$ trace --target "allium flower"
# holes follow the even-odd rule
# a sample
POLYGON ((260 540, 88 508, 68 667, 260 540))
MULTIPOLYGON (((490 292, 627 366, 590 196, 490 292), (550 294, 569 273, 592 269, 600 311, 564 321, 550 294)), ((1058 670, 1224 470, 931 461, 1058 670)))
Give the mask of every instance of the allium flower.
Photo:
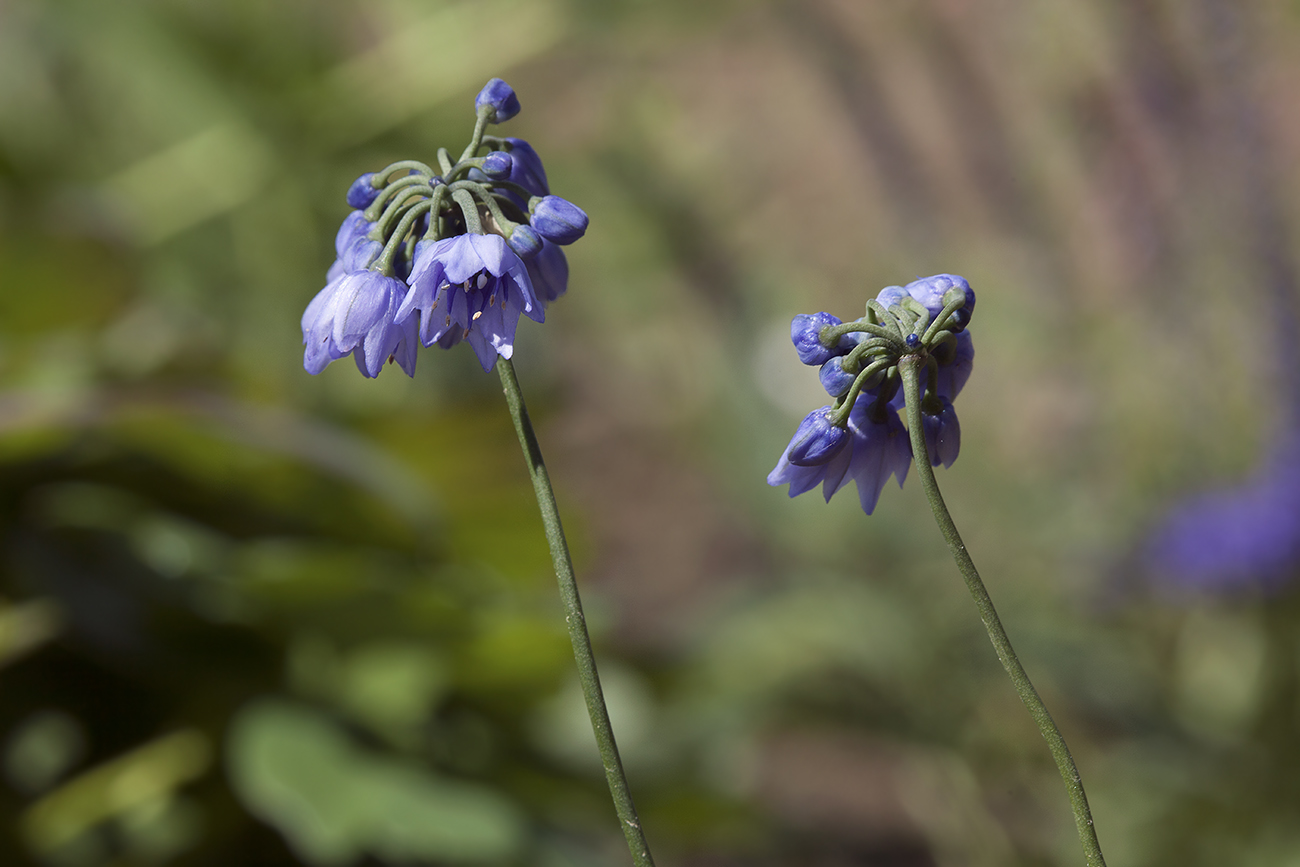
POLYGON ((521 312, 538 323, 544 320, 543 306, 535 295, 527 267, 499 235, 464 234, 434 242, 422 242, 418 245, 410 279, 410 290, 394 316, 398 322, 413 322, 416 310, 420 314, 419 338, 425 346, 439 345, 447 348, 465 338, 473 347, 485 371, 492 369, 498 355, 508 359, 512 356, 515 331, 521 312))
POLYGON ((318 374, 331 362, 352 353, 359 370, 369 378, 377 377, 385 361, 397 361, 408 375, 413 376, 417 351, 415 322, 397 323, 394 316, 408 287, 401 281, 372 270, 352 271, 330 282, 308 305, 301 321, 305 349, 303 366, 311 374, 318 374))
POLYGON ((877 416, 874 400, 862 400, 855 405, 849 416, 847 445, 828 454, 825 463, 809 466, 799 466, 792 461, 792 452, 798 447, 800 436, 799 431, 767 478, 768 484, 774 486, 789 484, 789 496, 794 497, 822 484, 826 501, 850 479, 856 482, 862 509, 868 516, 873 512, 883 488, 891 475, 896 477, 901 488, 908 472, 912 455, 907 432, 895 411, 886 409, 877 416))

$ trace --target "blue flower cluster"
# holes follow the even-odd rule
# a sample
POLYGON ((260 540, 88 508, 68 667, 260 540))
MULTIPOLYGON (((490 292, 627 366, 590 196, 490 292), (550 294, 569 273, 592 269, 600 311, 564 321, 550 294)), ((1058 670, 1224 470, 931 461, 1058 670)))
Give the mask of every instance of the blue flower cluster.
POLYGON ((968 326, 976 299, 967 281, 955 275, 942 274, 883 289, 868 305, 864 318, 847 323, 827 313, 801 314, 792 320, 791 339, 802 363, 820 366, 820 381, 834 402, 807 415, 767 480, 773 486, 788 484, 791 498, 821 485, 826 501, 850 480, 856 481, 863 512, 871 515, 891 475, 903 486, 913 456, 908 433, 898 415, 904 400, 898 368, 899 359, 907 355, 926 358, 927 374, 922 401, 922 422, 931 465, 948 467, 956 460, 960 446, 960 427, 952 404, 970 376, 974 353, 968 326))
POLYGON ((510 359, 520 314, 542 323, 545 307, 567 290, 568 262, 560 247, 580 239, 588 226, 587 214, 571 203, 550 193, 545 170, 535 150, 523 139, 483 135, 487 125, 506 121, 521 110, 517 96, 506 82, 493 78, 475 98, 477 121, 470 145, 454 164, 445 149, 438 150, 438 170, 417 161, 402 161, 358 178, 347 191, 346 202, 353 208, 336 235, 336 259, 326 275, 327 284, 308 305, 302 319, 305 369, 313 375, 350 353, 364 376, 377 377, 385 362, 396 362, 409 376, 414 374, 418 344, 448 348, 464 340, 473 347, 485 371, 492 368, 498 356, 510 359))

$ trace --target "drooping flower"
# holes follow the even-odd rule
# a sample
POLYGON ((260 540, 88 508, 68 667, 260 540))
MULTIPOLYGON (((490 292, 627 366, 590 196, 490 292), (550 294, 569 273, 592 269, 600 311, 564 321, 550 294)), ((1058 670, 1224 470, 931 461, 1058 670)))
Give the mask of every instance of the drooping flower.
POLYGON ((933 415, 923 410, 922 419, 924 434, 931 465, 949 467, 956 461, 960 448, 960 425, 952 404, 947 398, 941 395, 937 398, 942 407, 939 413, 933 415))
POLYGON ((533 207, 530 221, 532 226, 542 237, 556 244, 565 245, 571 244, 582 237, 588 225, 589 219, 584 211, 561 197, 549 195, 539 199, 533 207))
POLYGON ((825 406, 808 415, 799 426, 786 451, 786 456, 790 463, 802 467, 818 466, 827 463, 848 443, 849 435, 846 428, 834 425, 831 421, 831 406, 825 406))
POLYGON ((373 186, 372 181, 375 174, 368 172, 358 177, 351 185, 345 196, 347 204, 354 209, 363 209, 369 206, 377 198, 379 190, 373 186))
POLYGON ((842 325, 842 320, 828 313, 820 312, 815 314, 799 314, 794 317, 791 324, 791 338, 801 362, 808 365, 822 365, 832 357, 845 354, 856 345, 856 340, 852 336, 846 335, 840 339, 834 348, 829 348, 820 343, 820 332, 824 327, 842 325))
POLYGON ((882 491, 891 475, 896 477, 901 488, 909 470, 912 454, 907 432, 896 412, 885 407, 877 408, 873 400, 863 400, 855 405, 849 416, 846 443, 837 450, 821 452, 826 457, 823 463, 804 466, 797 465, 792 458, 800 440, 800 432, 796 434, 767 479, 768 484, 774 486, 789 484, 789 496, 795 497, 822 483, 824 497, 828 501, 850 478, 857 484, 861 508, 868 516, 873 512, 882 491))
POLYGON ((515 331, 521 313, 538 322, 544 321, 543 306, 536 296, 526 267, 501 236, 471 233, 418 244, 410 278, 410 289, 395 315, 397 322, 412 322, 415 312, 419 312, 419 338, 425 346, 439 345, 446 348, 464 339, 473 347, 485 371, 492 368, 498 355, 507 359, 512 356, 515 331))
POLYGON ((566 292, 569 273, 567 259, 563 251, 558 245, 543 239, 541 251, 533 258, 524 261, 535 292, 544 305, 551 303, 566 292))
POLYGON ((314 297, 303 314, 301 325, 305 347, 304 368, 311 374, 318 374, 331 362, 352 354, 359 370, 369 378, 377 377, 386 361, 395 360, 410 377, 414 375, 417 347, 415 322, 398 323, 395 316, 408 287, 401 281, 370 270, 359 270, 344 275, 332 281, 314 297))
POLYGON ((961 332, 969 322, 975 305, 975 294, 966 280, 960 276, 949 274, 939 274, 913 281, 903 288, 914 299, 928 310, 932 320, 937 317, 944 307, 943 296, 953 288, 963 289, 966 298, 965 306, 956 311, 950 321, 949 331, 961 332))

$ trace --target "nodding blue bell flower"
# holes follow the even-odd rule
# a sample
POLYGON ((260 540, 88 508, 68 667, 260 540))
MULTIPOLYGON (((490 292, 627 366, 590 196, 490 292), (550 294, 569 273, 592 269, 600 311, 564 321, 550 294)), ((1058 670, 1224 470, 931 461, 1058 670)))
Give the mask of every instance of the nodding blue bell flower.
POLYGON ((531 224, 538 234, 556 244, 565 245, 573 243, 584 235, 589 222, 587 214, 575 205, 558 196, 550 195, 536 199, 530 203, 531 224))
POLYGON ((500 235, 470 233, 435 241, 421 241, 417 246, 408 292, 395 316, 398 322, 416 321, 414 314, 419 311, 419 337, 424 346, 440 345, 445 349, 465 338, 473 347, 485 372, 491 370, 498 356, 511 359, 517 323, 521 313, 538 322, 544 321, 543 306, 536 296, 526 266, 500 235))
POLYGON ((791 458, 796 443, 794 439, 767 478, 768 484, 774 486, 789 484, 789 496, 795 497, 821 484, 826 502, 851 479, 857 484, 861 508, 868 516, 873 512, 882 491, 891 475, 896 477, 901 488, 909 470, 912 456, 908 434, 896 412, 887 408, 874 408, 875 401, 865 399, 858 402, 850 413, 847 442, 824 463, 811 466, 799 466, 791 458))
POLYGON ((481 169, 482 173, 488 178, 495 180, 505 179, 509 177, 513 166, 513 160, 510 154, 503 151, 492 151, 484 157, 481 169))
POLYGON ((923 410, 922 417, 923 431, 929 457, 932 466, 950 467, 956 460, 960 447, 960 426, 953 405, 946 397, 938 396, 941 406, 940 412, 933 415, 923 410))
POLYGON ((373 173, 367 172, 358 177, 351 185, 346 194, 346 201, 349 206, 355 209, 364 209, 374 202, 380 191, 372 185, 373 173))
POLYGON ((939 315, 944 306, 943 297, 952 288, 958 288, 965 292, 966 305, 954 313, 949 323, 948 329, 956 333, 962 331, 970 321, 975 303, 975 294, 965 279, 959 276, 950 274, 940 274, 912 281, 905 288, 909 295, 928 310, 932 320, 939 315))
POLYGON ((567 258, 560 246, 543 239, 541 251, 533 258, 524 261, 536 294, 544 305, 548 305, 566 292, 569 273, 567 258))
POLYGON ((842 320, 828 313, 821 312, 814 314, 799 314, 794 317, 791 324, 791 338, 801 362, 808 365, 823 365, 833 357, 844 354, 857 345, 856 339, 848 335, 840 339, 835 348, 829 348, 822 345, 819 337, 822 327, 841 325, 842 320))
POLYGON ((530 225, 521 224, 514 227, 507 240, 508 246, 524 260, 531 259, 541 252, 544 240, 530 225))
POLYGON ((375 224, 367 221, 362 210, 354 210, 345 217, 336 235, 335 243, 337 257, 342 258, 355 239, 366 235, 373 229, 375 224))
POLYGON ((516 137, 507 137, 502 140, 507 146, 512 159, 512 166, 509 180, 527 190, 532 196, 549 196, 548 179, 542 162, 538 154, 527 141, 516 137))
POLYGON ((332 281, 313 298, 303 314, 301 325, 305 347, 304 368, 313 375, 318 374, 331 362, 352 354, 359 370, 369 378, 377 377, 386 361, 396 361, 409 376, 414 376, 417 348, 416 322, 399 323, 394 319, 408 288, 402 281, 370 270, 360 270, 348 273, 332 281))
POLYGON ((834 425, 830 420, 831 406, 825 406, 808 415, 799 426, 786 451, 786 458, 791 464, 801 467, 817 466, 827 463, 848 444, 849 436, 847 428, 834 425))
POLYGON ((904 298, 910 297, 907 289, 901 286, 887 286, 878 293, 876 300, 887 309, 896 305, 900 305, 904 298))
POLYGON ((500 78, 492 78, 483 88, 475 99, 476 112, 488 109, 487 119, 491 123, 498 124, 506 121, 518 114, 521 108, 518 98, 512 88, 500 78))

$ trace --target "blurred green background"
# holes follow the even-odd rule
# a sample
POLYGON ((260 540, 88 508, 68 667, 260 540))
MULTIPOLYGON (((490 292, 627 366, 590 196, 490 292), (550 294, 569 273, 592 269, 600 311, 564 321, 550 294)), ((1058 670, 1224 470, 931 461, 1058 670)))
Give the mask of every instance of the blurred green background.
POLYGON ((1135 552, 1171 503, 1247 476, 1296 397, 1280 348, 1294 337, 1300 6, 1294 2, 1103 0, 1094 3, 606 0, 231 0, 6 0, 0 17, 0 863, 66 865, 602 865, 627 863, 582 709, 541 527, 495 375, 484 375, 468 349, 424 350, 413 382, 395 368, 368 382, 345 360, 314 379, 302 371, 299 314, 323 282, 348 183, 361 172, 467 141, 475 92, 493 75, 511 82, 525 107, 503 132, 530 140, 545 161, 553 191, 588 210, 592 229, 570 250, 571 288, 541 326, 522 324, 516 358, 568 525, 617 729, 650 840, 663 867, 1080 864, 1065 795, 1046 749, 1004 678, 914 479, 864 519, 852 495, 792 500, 763 482, 800 417, 826 400, 787 342, 790 316, 824 309, 850 318, 883 286, 946 270, 967 276, 979 294, 976 371, 959 404, 966 447, 940 482, 1022 657, 1076 752, 1111 865, 1300 865, 1300 597, 1154 593, 1135 552))

